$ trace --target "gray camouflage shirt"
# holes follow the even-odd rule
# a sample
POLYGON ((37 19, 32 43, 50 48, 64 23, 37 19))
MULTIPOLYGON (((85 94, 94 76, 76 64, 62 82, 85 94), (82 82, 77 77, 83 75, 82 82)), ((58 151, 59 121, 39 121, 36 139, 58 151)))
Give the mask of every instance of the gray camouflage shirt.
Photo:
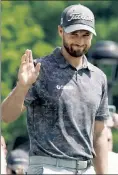
POLYGON ((47 156, 52 156, 62 158, 67 158, 85 160, 93 158, 95 154, 93 146, 93 132, 95 120, 103 121, 107 119, 109 115, 108 108, 107 85, 106 75, 99 69, 87 61, 87 59, 84 55, 84 66, 79 69, 78 70, 70 65, 64 58, 60 50, 61 48, 57 47, 50 55, 43 57, 45 58, 36 59, 35 62, 41 62, 41 68, 39 76, 36 82, 32 86, 28 92, 26 96, 24 104, 26 105, 27 109, 27 124, 30 141, 30 156, 34 155, 47 156))

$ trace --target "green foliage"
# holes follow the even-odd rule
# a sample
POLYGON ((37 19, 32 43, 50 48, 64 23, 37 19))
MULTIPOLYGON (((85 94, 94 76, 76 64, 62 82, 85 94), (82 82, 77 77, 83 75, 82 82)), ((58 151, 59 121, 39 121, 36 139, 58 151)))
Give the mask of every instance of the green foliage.
POLYGON ((14 142, 16 137, 21 135, 23 136, 27 136, 26 120, 26 113, 21 116, 23 117, 21 117, 15 121, 9 124, 6 123, 2 123, 2 134, 4 135, 5 139, 7 141, 8 147, 7 145, 8 150, 11 149, 12 149, 13 145, 14 142))
POLYGON ((51 54, 51 50, 52 52, 54 48, 49 44, 45 42, 41 41, 42 42, 36 42, 38 43, 34 44, 33 51, 35 53, 34 56, 35 54, 37 58, 40 54, 40 57, 42 57, 49 54, 50 52, 51 54), (45 52, 44 53, 44 51, 45 51, 45 52))
POLYGON ((36 21, 40 21, 39 22, 43 28, 45 32, 45 41, 49 42, 49 43, 53 44, 57 41, 55 39, 57 35, 57 26, 58 26, 60 22, 60 18, 62 10, 63 9, 65 8, 65 2, 63 1, 34 1, 36 2, 31 2, 32 6, 32 13, 33 17, 36 21))
POLYGON ((113 132, 113 148, 114 152, 118 152, 118 129, 113 129, 112 134, 113 132))
MULTIPOLYGON (((117 11, 118 1, 2 1, 2 25, 1 23, 2 29, 2 64, 1 69, 2 75, 1 80, 2 78, 2 100, 8 95, 15 85, 17 80, 17 74, 20 63, 21 56, 23 55, 26 49, 31 49, 33 52, 34 59, 45 55, 50 53, 56 45, 61 45, 61 39, 59 38, 57 28, 60 22, 61 13, 65 7, 69 6, 68 5, 80 3, 87 6, 94 12, 96 19, 96 27, 97 37, 94 37, 93 44, 99 40, 112 40, 118 42, 118 32, 117 34, 118 24, 117 20, 118 14, 118 9, 117 11)), ((27 134, 26 127, 26 112, 16 121, 12 123, 8 124, 2 123, 2 131, 8 144, 11 144, 18 135, 22 135, 27 134)), ((118 95, 117 91, 118 85, 116 84, 113 91, 114 91, 115 95, 118 95)), ((117 143, 117 135, 115 131, 114 136, 115 140, 114 143, 117 143)))

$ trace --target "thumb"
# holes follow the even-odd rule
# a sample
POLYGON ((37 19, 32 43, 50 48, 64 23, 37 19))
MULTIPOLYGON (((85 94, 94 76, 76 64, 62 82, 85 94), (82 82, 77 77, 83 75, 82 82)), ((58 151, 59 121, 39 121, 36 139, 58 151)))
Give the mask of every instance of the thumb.
POLYGON ((36 67, 35 68, 36 73, 39 73, 40 69, 41 63, 37 63, 36 67))

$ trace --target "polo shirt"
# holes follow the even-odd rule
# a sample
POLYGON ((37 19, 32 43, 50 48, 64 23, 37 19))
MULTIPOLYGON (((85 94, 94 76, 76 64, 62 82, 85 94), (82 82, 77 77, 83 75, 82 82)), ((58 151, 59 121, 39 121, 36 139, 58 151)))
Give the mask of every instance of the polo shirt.
POLYGON ((95 120, 103 121, 107 119, 109 115, 108 106, 107 85, 107 81, 106 76, 101 70, 90 63, 84 55, 84 63, 81 69, 77 69, 70 65, 65 59, 61 53, 61 48, 57 47, 52 53, 42 58, 34 60, 36 63, 41 62, 41 67, 39 76, 36 81, 29 90, 25 98, 24 104, 27 108, 27 125, 30 141, 30 157, 35 155, 39 156, 50 156, 60 158, 75 159, 86 160, 91 159, 95 156, 95 152, 93 146, 93 136, 95 120))

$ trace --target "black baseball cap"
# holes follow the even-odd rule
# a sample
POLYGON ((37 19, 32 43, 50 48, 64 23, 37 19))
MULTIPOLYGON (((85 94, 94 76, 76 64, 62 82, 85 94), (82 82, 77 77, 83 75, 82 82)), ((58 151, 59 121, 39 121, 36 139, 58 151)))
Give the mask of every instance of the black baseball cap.
POLYGON ((78 30, 85 30, 89 31, 95 35, 96 35, 95 28, 95 20, 93 12, 88 8, 80 4, 76 4, 78 5, 72 5, 64 9, 64 11, 62 12, 60 25, 63 27, 65 32, 68 33, 78 30))

